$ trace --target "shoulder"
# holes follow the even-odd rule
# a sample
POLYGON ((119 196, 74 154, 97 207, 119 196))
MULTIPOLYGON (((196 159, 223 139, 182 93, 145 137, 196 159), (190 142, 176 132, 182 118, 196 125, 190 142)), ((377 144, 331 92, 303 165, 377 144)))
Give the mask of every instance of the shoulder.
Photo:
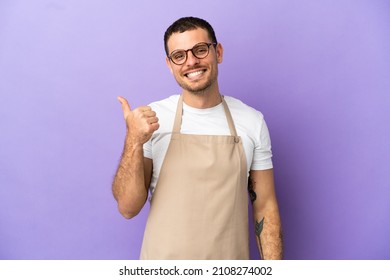
POLYGON ((247 118, 249 120, 255 120, 262 121, 264 118, 263 114, 259 111, 252 107, 246 104, 240 100, 236 98, 229 96, 225 96, 224 98, 229 107, 229 109, 231 112, 233 118, 238 118, 243 119, 247 118))
POLYGON ((176 109, 177 103, 179 99, 179 95, 172 95, 167 98, 157 101, 150 103, 149 105, 154 111, 159 112, 165 112, 176 111, 176 109))
POLYGON ((264 117, 262 113, 254 108, 246 104, 237 98, 231 97, 226 96, 225 99, 227 103, 236 127, 238 134, 243 137, 252 143, 253 147, 257 146, 263 141, 262 138, 268 138, 268 132, 264 117))

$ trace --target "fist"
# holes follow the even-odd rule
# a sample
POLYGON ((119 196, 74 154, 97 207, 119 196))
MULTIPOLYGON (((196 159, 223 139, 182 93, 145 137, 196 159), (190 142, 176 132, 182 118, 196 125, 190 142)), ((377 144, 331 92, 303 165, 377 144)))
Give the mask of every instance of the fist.
POLYGON ((158 119, 155 112, 148 106, 142 106, 132 110, 127 100, 123 97, 118 97, 119 102, 121 103, 124 116, 126 123, 128 133, 128 137, 131 137, 131 141, 136 144, 143 144, 149 140, 153 134, 159 127, 158 119))

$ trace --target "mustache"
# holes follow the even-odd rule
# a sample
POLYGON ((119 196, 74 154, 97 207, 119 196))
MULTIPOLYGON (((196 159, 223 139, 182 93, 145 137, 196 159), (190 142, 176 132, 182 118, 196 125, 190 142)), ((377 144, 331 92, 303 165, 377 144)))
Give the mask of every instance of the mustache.
POLYGON ((190 71, 195 70, 202 69, 206 68, 203 66, 196 66, 188 68, 187 67, 186 71, 190 71))

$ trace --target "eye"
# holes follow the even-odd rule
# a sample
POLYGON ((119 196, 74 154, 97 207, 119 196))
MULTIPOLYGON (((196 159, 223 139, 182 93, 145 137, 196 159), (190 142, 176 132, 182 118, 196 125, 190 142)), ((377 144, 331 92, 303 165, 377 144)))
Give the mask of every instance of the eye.
POLYGON ((179 61, 185 59, 185 52, 181 51, 180 51, 173 53, 171 56, 172 59, 176 61, 179 61))
POLYGON ((197 46, 194 50, 195 54, 198 55, 205 55, 207 53, 208 49, 207 45, 203 45, 201 46, 197 46))
POLYGON ((197 57, 201 58, 206 56, 209 50, 209 47, 206 45, 202 45, 204 44, 197 46, 194 47, 194 52, 197 57))

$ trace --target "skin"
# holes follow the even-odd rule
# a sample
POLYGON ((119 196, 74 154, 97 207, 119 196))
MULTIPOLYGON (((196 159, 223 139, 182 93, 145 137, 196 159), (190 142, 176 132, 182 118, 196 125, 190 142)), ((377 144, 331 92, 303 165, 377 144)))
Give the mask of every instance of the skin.
MULTIPOLYGON (((219 104, 221 100, 217 78, 218 74, 218 64, 222 63, 223 53, 223 48, 221 44, 218 44, 215 48, 211 46, 207 57, 202 59, 197 59, 190 51, 186 54, 188 55, 186 62, 182 65, 176 65, 166 58, 166 63, 178 84, 180 85, 183 90, 183 100, 189 106, 201 109, 213 107, 219 104), (202 70, 202 73, 192 78, 185 75, 202 70)), ((203 42, 211 43, 206 30, 202 29, 196 29, 180 33, 173 34, 168 41, 168 45, 169 53, 175 50, 182 49, 188 50, 198 43, 203 42)))
POLYGON ((262 259, 271 260, 283 259, 283 249, 281 221, 275 191, 274 182, 273 169, 267 170, 255 170, 250 171, 250 180, 254 194, 256 192, 256 198, 252 201, 253 207, 253 214, 255 225, 256 240, 259 252, 262 259))
MULTIPOLYGON (((138 214, 146 202, 153 169, 152 160, 143 156, 143 144, 149 140, 154 132, 159 128, 158 119, 155 112, 149 106, 143 106, 132 110, 127 100, 122 97, 118 97, 119 102, 121 103, 127 130, 123 153, 112 186, 113 194, 118 203, 118 209, 125 218, 130 219, 138 214)), ((166 58, 166 64, 177 82, 182 89, 183 99, 186 104, 192 107, 202 109, 213 107, 222 102, 218 84, 218 64, 222 63, 223 57, 223 48, 220 43, 215 47, 211 46, 207 58, 197 59, 189 50, 186 62, 182 65, 176 65, 166 58), (190 73, 197 73, 191 77, 190 73)), ((274 188, 273 173, 271 169, 262 171, 251 171, 250 176, 252 184, 251 190, 255 224, 263 223, 260 228, 258 225, 256 234, 259 251, 263 259, 282 259, 282 244, 280 218, 274 188)), ((198 28, 194 30, 172 34, 167 43, 169 52, 180 49, 186 50, 201 42, 211 42, 206 30, 198 28)))
POLYGON ((127 130, 123 152, 112 186, 113 194, 118 203, 118 207, 119 211, 125 218, 129 219, 137 215, 144 205, 147 199, 152 172, 152 160, 143 156, 143 144, 149 140, 154 132, 159 128, 158 119, 155 112, 151 110, 150 106, 145 106, 132 110, 126 99, 122 97, 118 97, 119 102, 121 103, 127 130))

